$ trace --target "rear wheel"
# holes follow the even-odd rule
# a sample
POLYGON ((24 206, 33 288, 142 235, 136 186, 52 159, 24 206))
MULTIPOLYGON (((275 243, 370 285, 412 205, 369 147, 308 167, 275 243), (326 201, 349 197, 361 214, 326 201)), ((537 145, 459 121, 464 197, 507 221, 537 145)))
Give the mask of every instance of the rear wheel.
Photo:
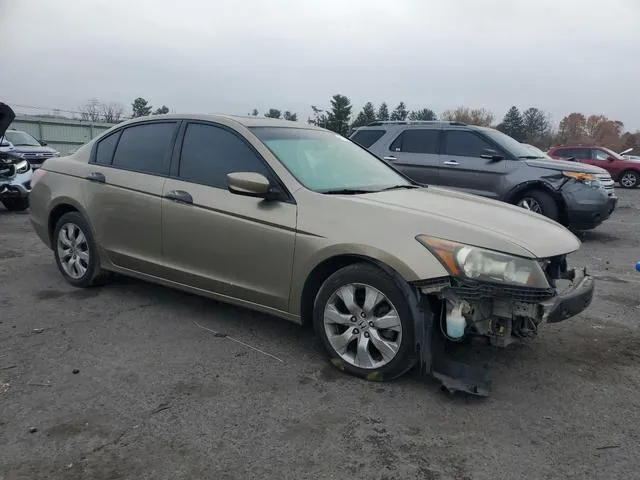
POLYGON ((414 322, 408 299, 393 277, 377 267, 361 263, 344 267, 329 277, 320 288, 315 301, 313 320, 316 334, 323 344, 325 354, 333 366, 354 375, 376 381, 390 380, 403 374, 415 364, 414 347, 414 322))
POLYGON ((96 245, 87 222, 78 212, 70 212, 63 215, 58 221, 55 228, 53 238, 53 250, 59 270, 67 282, 77 287, 89 287, 103 283, 107 275, 101 270, 96 245))
POLYGON ((29 206, 29 200, 28 196, 23 198, 9 198, 2 201, 5 208, 10 211, 22 211, 26 210, 29 206))
POLYGON ((619 178, 619 182, 621 187, 630 189, 633 188, 637 188, 640 184, 640 175, 638 171, 630 170, 622 172, 619 178))
POLYGON ((518 200, 517 205, 528 210, 541 214, 557 222, 559 218, 559 209, 557 203, 551 195, 541 190, 532 190, 527 192, 518 200))

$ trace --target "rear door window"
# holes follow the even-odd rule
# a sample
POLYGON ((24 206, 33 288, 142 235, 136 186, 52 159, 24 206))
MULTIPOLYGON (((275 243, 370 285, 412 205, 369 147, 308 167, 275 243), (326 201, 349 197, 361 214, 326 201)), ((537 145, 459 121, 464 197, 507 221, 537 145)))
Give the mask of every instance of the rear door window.
POLYGON ((115 152, 113 163, 115 167, 149 174, 164 175, 169 174, 170 158, 170 151, 177 122, 157 122, 155 123, 141 124, 126 128, 122 133, 115 152))
POLYGON ((250 172, 259 173, 270 179, 272 176, 263 160, 243 139, 225 128, 206 124, 191 123, 186 128, 180 156, 179 177, 183 180, 223 189, 227 189, 227 181, 226 174, 234 172, 250 172))
POLYGON ((438 154, 439 148, 439 141, 440 131, 433 129, 407 129, 398 136, 390 146, 391 151, 407 153, 434 154, 438 154))
POLYGON ((350 139, 363 147, 367 148, 371 146, 383 136, 385 132, 384 130, 358 130, 350 139))
POLYGON ((446 155, 456 156, 477 157, 479 158, 485 149, 496 149, 496 147, 489 143, 478 135, 470 131, 456 130, 451 130, 446 132, 445 148, 444 150, 446 155))

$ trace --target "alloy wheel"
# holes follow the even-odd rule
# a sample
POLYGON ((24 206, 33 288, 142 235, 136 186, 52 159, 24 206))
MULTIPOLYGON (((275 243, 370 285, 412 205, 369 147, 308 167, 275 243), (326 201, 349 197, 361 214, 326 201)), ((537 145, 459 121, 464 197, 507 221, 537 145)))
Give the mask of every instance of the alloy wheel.
POLYGON ((89 267, 90 257, 88 240, 79 226, 73 223, 65 223, 59 230, 57 241, 57 250, 61 265, 65 273, 70 277, 75 280, 82 278, 86 273, 89 267))
POLYGON ((623 187, 628 188, 633 188, 636 186, 638 179, 636 174, 632 172, 626 172, 620 179, 620 183, 623 187))
POLYGON ((372 286, 353 283, 338 288, 329 298, 324 308, 324 327, 327 338, 331 346, 344 361, 356 367, 364 369, 373 369, 382 367, 388 364, 397 356, 402 340, 402 324, 397 310, 388 298, 381 292, 372 286))
POLYGON ((525 197, 518 202, 518 206, 526 209, 536 213, 542 214, 543 212, 542 206, 540 204, 536 199, 529 197, 525 197))

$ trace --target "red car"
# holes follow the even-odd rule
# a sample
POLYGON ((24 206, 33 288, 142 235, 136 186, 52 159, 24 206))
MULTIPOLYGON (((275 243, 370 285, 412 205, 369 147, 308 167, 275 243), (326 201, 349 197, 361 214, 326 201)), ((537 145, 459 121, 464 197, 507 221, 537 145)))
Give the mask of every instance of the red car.
POLYGON ((594 146, 557 146, 552 148, 546 153, 554 159, 560 159, 564 160, 572 158, 579 162, 594 165, 602 168, 608 171, 613 179, 618 181, 622 188, 635 188, 640 186, 640 161, 630 160, 625 158, 611 150, 604 147, 594 146))

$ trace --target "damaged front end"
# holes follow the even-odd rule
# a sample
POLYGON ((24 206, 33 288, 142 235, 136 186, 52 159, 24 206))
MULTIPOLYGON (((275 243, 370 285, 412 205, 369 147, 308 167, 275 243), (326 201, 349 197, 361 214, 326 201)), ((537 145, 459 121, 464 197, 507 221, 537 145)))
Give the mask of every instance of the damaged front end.
POLYGON ((586 272, 568 268, 565 254, 539 260, 519 259, 498 253, 429 238, 425 242, 453 275, 415 283, 425 305, 425 311, 432 312, 431 321, 423 321, 423 326, 417 326, 419 348, 422 358, 423 373, 433 375, 449 391, 464 391, 478 395, 488 395, 490 389, 486 376, 486 369, 456 361, 447 353, 447 342, 462 343, 474 337, 484 337, 494 346, 503 347, 535 336, 541 324, 558 322, 577 315, 590 305, 594 292, 594 280, 586 272), (463 249, 481 251, 475 261, 476 266, 468 266, 462 257, 471 255, 463 249))

